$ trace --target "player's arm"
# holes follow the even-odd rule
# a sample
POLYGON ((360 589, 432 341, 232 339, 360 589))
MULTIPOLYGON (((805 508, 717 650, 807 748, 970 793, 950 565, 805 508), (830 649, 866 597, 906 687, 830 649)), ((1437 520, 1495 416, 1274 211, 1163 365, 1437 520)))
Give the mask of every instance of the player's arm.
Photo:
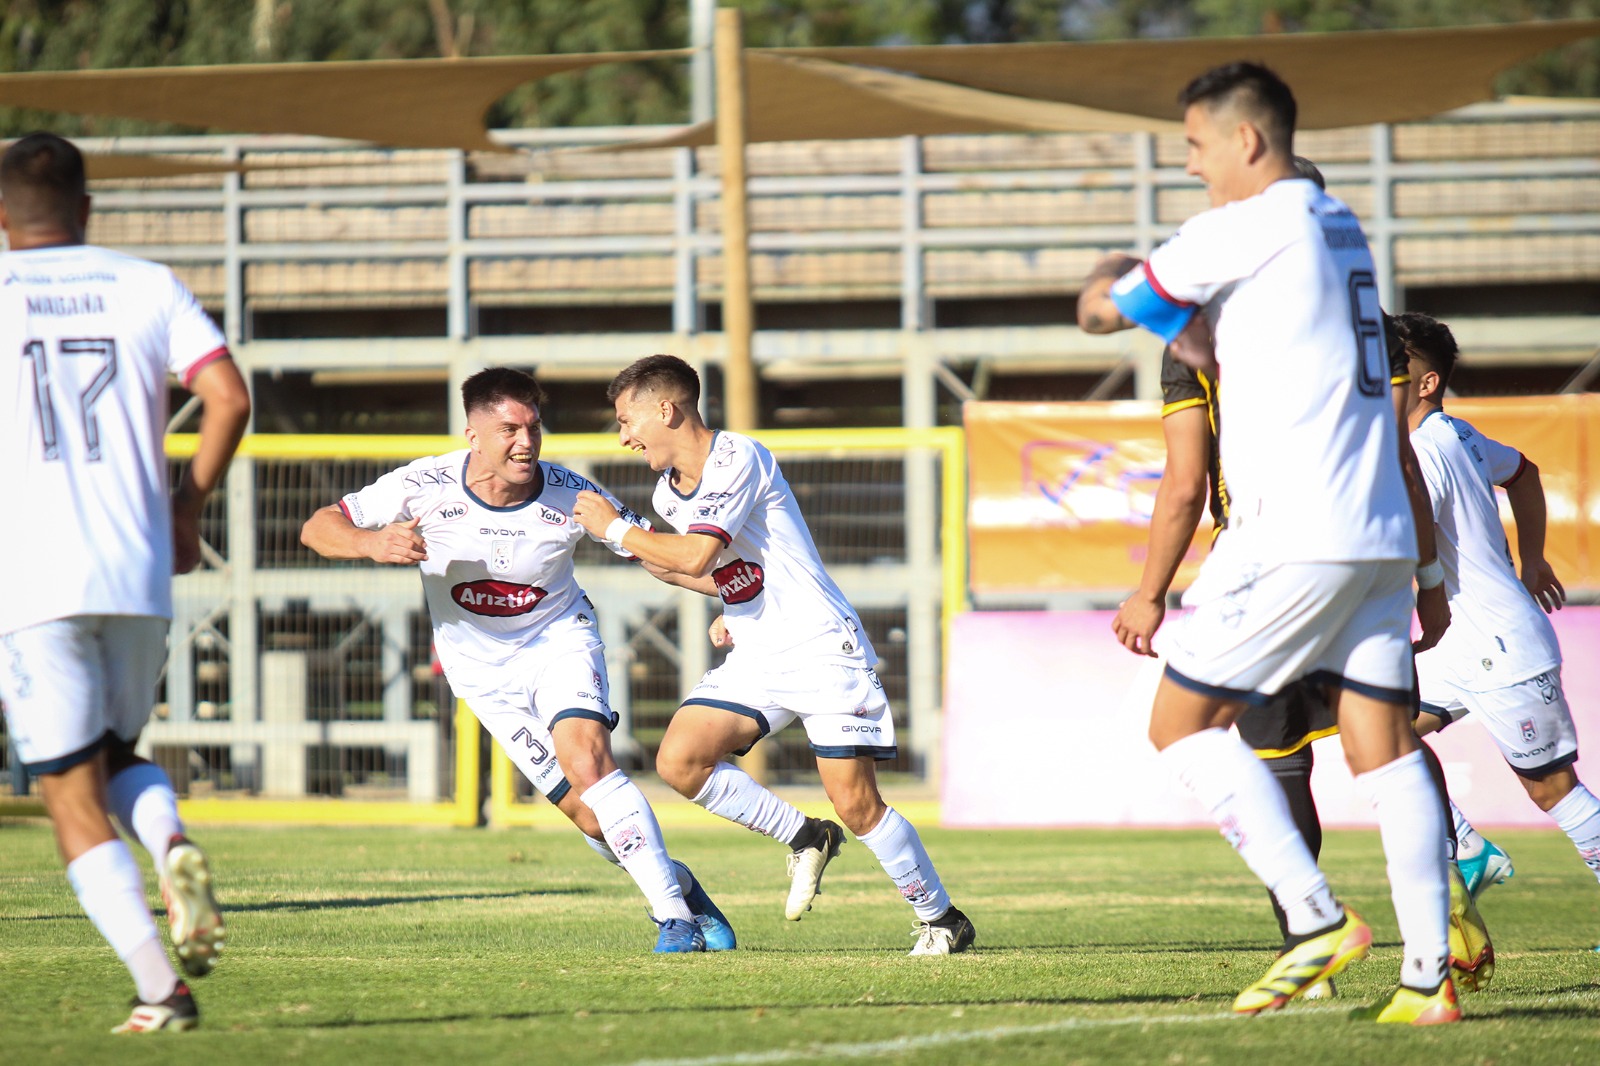
POLYGON ((174 553, 174 572, 187 573, 200 563, 199 519, 206 500, 220 483, 247 428, 251 412, 251 401, 246 384, 235 362, 229 357, 215 358, 201 368, 188 383, 188 388, 203 404, 199 428, 199 444, 172 498, 174 553))
POLYGON ((1441 578, 1428 588, 1422 588, 1425 573, 1432 564, 1436 570, 1437 558, 1434 513, 1427 486, 1410 439, 1407 412, 1408 381, 1391 386, 1397 419, 1400 463, 1414 521, 1419 562, 1418 572, 1417 613, 1421 634, 1413 646, 1417 653, 1435 646, 1450 624, 1450 608, 1441 578))
POLYGON ((1211 435, 1206 405, 1201 401, 1167 414, 1162 421, 1167 457, 1151 515, 1148 551, 1138 590, 1121 605, 1112 626, 1122 646, 1135 653, 1154 656, 1151 640, 1164 619, 1166 595, 1177 570, 1191 543, 1207 501, 1208 465, 1211 435))
POLYGON ((640 559, 640 565, 654 577, 665 583, 694 591, 713 598, 720 598, 714 581, 710 576, 692 577, 670 571, 640 559))
POLYGON ((1078 324, 1084 331, 1095 334, 1106 334, 1132 328, 1136 324, 1123 315, 1111 296, 1111 287, 1117 280, 1141 264, 1137 258, 1121 253, 1110 253, 1102 258, 1087 276, 1078 297, 1077 310, 1078 324))
POLYGON ((710 534, 691 533, 682 534, 643 530, 623 519, 615 505, 601 494, 585 490, 578 494, 572 515, 590 534, 607 543, 621 547, 647 564, 668 573, 694 579, 706 578, 724 543, 710 534))
POLYGON ((319 509, 303 524, 300 542, 325 558, 339 560, 369 559, 379 563, 398 565, 412 565, 427 560, 426 542, 416 528, 421 516, 391 523, 375 530, 364 529, 355 525, 340 506, 336 504, 319 509))
POLYGON ((1562 609, 1567 594, 1544 555, 1547 523, 1547 506, 1538 467, 1524 456, 1519 472, 1501 486, 1506 490, 1516 528, 1522 582, 1547 614, 1562 609))

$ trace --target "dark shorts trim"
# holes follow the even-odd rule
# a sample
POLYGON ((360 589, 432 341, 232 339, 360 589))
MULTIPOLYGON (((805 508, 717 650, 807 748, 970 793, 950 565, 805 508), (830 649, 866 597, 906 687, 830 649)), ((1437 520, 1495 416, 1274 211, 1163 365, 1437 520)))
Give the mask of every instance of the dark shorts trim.
POLYGON ((614 731, 619 721, 619 716, 614 713, 608 715, 603 712, 593 710, 589 708, 568 708, 556 713, 551 719, 548 728, 553 729, 554 725, 564 720, 571 719, 580 719, 596 721, 604 726, 609 731, 614 731))
POLYGON ((811 749, 819 759, 846 759, 867 756, 879 761, 895 759, 898 753, 896 745, 882 746, 860 745, 829 745, 819 746, 812 743, 811 749))
POLYGON ((1520 777, 1537 780, 1553 773, 1571 767, 1578 759, 1577 751, 1560 757, 1539 767, 1528 768, 1520 767, 1508 762, 1510 769, 1520 777))
POLYGON ((1309 676, 1311 681, 1345 689, 1370 698, 1410 708, 1415 705, 1416 697, 1411 688, 1393 689, 1352 680, 1332 671, 1319 671, 1309 676))
POLYGON ((553 804, 559 804, 568 794, 571 790, 571 784, 563 777, 551 790, 546 796, 547 800, 553 804))
MULTIPOLYGON (((1450 709, 1436 705, 1423 702, 1417 707, 1417 713, 1428 713, 1440 719, 1440 725, 1438 731, 1441 731, 1458 720, 1458 715, 1450 709)), ((1413 719, 1417 718, 1415 713, 1413 719)))
POLYGON ((770 724, 762 712, 747 706, 728 701, 709 699, 695 699, 685 701, 679 709, 690 706, 705 706, 723 710, 748 718, 756 722, 760 731, 757 740, 742 748, 734 750, 732 754, 742 756, 748 754, 759 741, 771 732, 770 724))
POLYGON ((24 762, 23 765, 30 775, 36 776, 60 773, 90 760, 106 746, 110 733, 105 733, 84 747, 73 752, 56 758, 35 762, 24 762))
POLYGON ((1265 707, 1270 703, 1271 697, 1254 691, 1233 689, 1212 685, 1187 677, 1169 665, 1164 668, 1164 677, 1181 687, 1199 694, 1225 700, 1243 702, 1253 707, 1265 707))

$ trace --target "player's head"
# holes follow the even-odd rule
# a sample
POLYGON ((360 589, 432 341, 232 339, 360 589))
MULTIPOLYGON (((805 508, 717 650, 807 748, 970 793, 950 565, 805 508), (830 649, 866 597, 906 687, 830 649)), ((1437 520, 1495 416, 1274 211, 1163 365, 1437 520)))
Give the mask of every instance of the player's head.
POLYGON ((1297 107, 1291 90, 1273 71, 1257 63, 1236 62, 1210 69, 1190 82, 1178 99, 1185 109, 1184 126, 1189 149, 1187 171, 1205 180, 1214 207, 1250 197, 1280 178, 1292 174, 1293 140, 1297 107))
POLYGON ((1396 328, 1405 346, 1412 383, 1410 395, 1419 400, 1441 405, 1459 355, 1458 345, 1450 329, 1444 324, 1431 316, 1417 312, 1405 312, 1394 317, 1396 328))
POLYGON ((466 436, 473 453, 471 460, 474 468, 513 486, 530 485, 535 478, 542 441, 541 407, 545 401, 543 389, 533 377, 519 370, 501 367, 483 370, 467 378, 462 385, 462 398, 467 421, 466 436))
POLYGON ((1300 178, 1312 181, 1320 189, 1326 191, 1326 180, 1318 167, 1310 160, 1303 156, 1295 155, 1292 162, 1296 175, 1300 178))
POLYGON ((6 231, 13 250, 29 247, 83 242, 89 210, 84 161, 80 152, 70 141, 44 131, 28 134, 11 145, 0 158, 0 224, 6 231))
POLYGON ((652 468, 658 471, 668 469, 674 462, 673 434, 681 428, 695 429, 701 426, 698 410, 700 391, 699 375, 688 363, 673 355, 651 355, 636 361, 616 376, 607 391, 607 398, 614 404, 621 444, 646 458, 652 468))

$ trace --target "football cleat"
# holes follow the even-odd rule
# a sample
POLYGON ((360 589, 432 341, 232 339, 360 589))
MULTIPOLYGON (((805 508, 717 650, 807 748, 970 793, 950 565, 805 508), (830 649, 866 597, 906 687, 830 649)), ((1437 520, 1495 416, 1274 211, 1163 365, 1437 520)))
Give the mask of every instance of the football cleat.
POLYGON ((815 820, 820 838, 815 844, 792 851, 787 858, 787 871, 792 883, 786 904, 785 917, 791 921, 798 921, 811 909, 814 898, 821 893, 821 881, 824 871, 831 860, 837 856, 844 841, 844 834, 840 825, 828 820, 815 820))
POLYGON ((1419 1025, 1431 1025, 1461 1021, 1462 1015, 1451 979, 1447 976, 1438 987, 1430 991, 1420 991, 1401 985, 1378 1003, 1351 1012, 1351 1019, 1385 1023, 1419 1025))
POLYGON ((1477 855, 1469 859, 1458 859, 1458 864, 1470 896, 1475 900, 1490 886, 1504 883, 1514 875, 1514 867, 1508 855, 1492 842, 1485 839, 1482 848, 1477 855))
POLYGON ((1234 1012, 1253 1015, 1262 1011, 1279 1009, 1313 985, 1340 972, 1350 963, 1366 956, 1371 942, 1371 928, 1347 907, 1344 916, 1339 923, 1290 947, 1279 957, 1262 977, 1239 994, 1233 1005, 1234 1012))
POLYGON ((685 864, 673 858, 672 864, 683 875, 687 875, 690 882, 690 890, 684 893, 684 899, 703 935, 706 951, 720 951, 735 950, 737 943, 735 933, 726 918, 685 864))
POLYGON ((1493 976, 1495 965, 1494 952, 1486 926, 1459 870, 1452 864, 1448 864, 1450 894, 1449 929, 1450 974, 1456 986, 1465 991, 1477 991, 1487 987, 1493 976))
POLYGON ((171 995, 159 1003, 147 1003, 135 997, 132 1002, 133 1010, 129 1018, 122 1024, 110 1031, 115 1034, 140 1033, 162 1030, 181 1031, 196 1028, 199 1023, 199 1013, 189 988, 180 980, 171 995))
POLYGON ((706 941, 700 926, 696 922, 682 919, 669 919, 663 922, 653 919, 660 929, 653 953, 682 953, 703 952, 707 950, 706 941))
POLYGON ((952 907, 938 919, 932 922, 920 922, 911 934, 918 939, 908 956, 925 956, 948 955, 963 952, 970 948, 975 940, 975 930, 969 919, 960 911, 952 907))
POLYGON ((225 923, 212 891, 212 877, 205 853, 181 834, 172 838, 160 880, 161 893, 166 906, 169 930, 176 953, 185 972, 192 977, 202 977, 212 970, 226 938, 225 923))
POLYGON ((1309 986, 1301 993, 1300 998, 1304 1000, 1318 1000, 1338 998, 1338 991, 1334 981, 1330 978, 1326 978, 1309 986))

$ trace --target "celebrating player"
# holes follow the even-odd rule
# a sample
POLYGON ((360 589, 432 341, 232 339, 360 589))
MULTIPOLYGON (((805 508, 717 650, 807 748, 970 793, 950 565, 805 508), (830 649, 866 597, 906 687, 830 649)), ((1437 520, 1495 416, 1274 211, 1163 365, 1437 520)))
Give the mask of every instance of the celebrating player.
MULTIPOLYGON (((1472 712, 1483 723, 1533 801, 1569 836, 1585 863, 1600 878, 1600 803, 1576 776, 1577 737, 1561 682, 1562 653, 1547 614, 1562 607, 1566 593, 1544 556, 1545 498, 1537 467, 1515 449, 1488 438, 1444 411, 1443 398, 1459 352, 1449 328, 1429 316, 1408 312, 1396 318, 1411 362, 1410 426, 1437 522, 1439 552, 1455 622, 1436 648, 1416 659, 1422 706, 1419 731, 1439 730, 1472 712), (1518 581, 1492 486, 1506 488, 1517 530, 1523 576, 1518 581)), ((1502 852, 1478 838, 1474 853, 1462 861, 1474 893, 1510 875, 1511 867, 1502 852)))
POLYGON ((1234 1002, 1240 1014, 1275 1009, 1368 952, 1368 925, 1338 903, 1292 820, 1282 789, 1246 745, 1227 731, 1246 705, 1259 705, 1303 677, 1327 683, 1347 760, 1376 807, 1404 949, 1400 987, 1363 1014, 1380 1022, 1435 1023, 1460 1019, 1448 968, 1448 896, 1443 808, 1410 728, 1412 578, 1417 562, 1415 527, 1403 475, 1373 263, 1362 231, 1350 209, 1295 174, 1292 143, 1296 107, 1291 91, 1273 72, 1256 64, 1235 63, 1207 71, 1182 93, 1190 172, 1206 181, 1213 209, 1192 218, 1144 263, 1112 255, 1095 268, 1079 300, 1079 324, 1093 333, 1142 326, 1179 345, 1178 357, 1206 362, 1212 346, 1185 350, 1186 331, 1208 330, 1227 383, 1219 392, 1221 462, 1232 499, 1228 528, 1184 599, 1194 612, 1167 628, 1167 666, 1152 709, 1151 737, 1173 775, 1209 810, 1224 834, 1284 907, 1293 945, 1234 1002))
POLYGON ((462 384, 468 448, 412 462, 316 513, 303 525, 302 542, 325 557, 419 566, 432 621, 434 642, 452 690, 463 699, 527 778, 584 832, 596 852, 626 870, 645 895, 659 929, 655 952, 726 950, 735 947, 734 932, 685 865, 668 857, 656 818, 645 796, 614 762, 609 738, 619 719, 609 706, 607 674, 593 606, 576 581, 573 558, 584 531, 571 517, 579 491, 600 492, 591 480, 540 459, 542 389, 532 377, 513 369, 495 368, 476 373, 462 384))
POLYGON ((133 753, 152 708, 172 612, 171 574, 191 570, 199 561, 199 517, 206 498, 222 478, 250 419, 249 393, 218 329, 168 268, 85 244, 90 205, 82 156, 69 141, 37 132, 14 143, 0 160, 0 221, 10 248, 0 259, 0 348, 10 369, 1 378, 0 452, 13 499, 27 505, 0 525, 0 556, 7 560, 6 594, 0 598, 0 692, 18 753, 39 784, 79 904, 133 975, 137 993, 132 1014, 114 1033, 193 1029, 200 1018, 192 995, 167 958, 145 899, 142 875, 107 812, 141 840, 159 872, 173 946, 190 977, 210 972, 226 935, 205 855, 185 837, 172 786, 163 770, 133 753), (165 448, 169 372, 204 402, 198 450, 170 499, 165 448))
POLYGON ((795 719, 803 720, 826 792, 842 822, 873 852, 917 916, 915 956, 963 952, 974 942, 974 926, 951 902, 915 828, 882 800, 873 763, 897 754, 891 710, 874 670, 876 655, 855 613, 825 571, 793 494, 771 452, 747 436, 707 428, 698 412, 700 385, 696 371, 675 356, 657 355, 639 360, 616 377, 606 393, 615 407, 622 442, 661 474, 652 503, 677 533, 647 531, 619 516, 615 504, 595 492, 580 493, 574 515, 591 533, 638 556, 659 578, 721 599, 725 612, 713 634, 734 647, 724 664, 707 673, 676 711, 657 755, 657 770, 668 784, 711 812, 791 845, 788 920, 800 920, 819 892, 823 871, 844 842, 842 829, 832 821, 809 818, 725 760, 795 719))

